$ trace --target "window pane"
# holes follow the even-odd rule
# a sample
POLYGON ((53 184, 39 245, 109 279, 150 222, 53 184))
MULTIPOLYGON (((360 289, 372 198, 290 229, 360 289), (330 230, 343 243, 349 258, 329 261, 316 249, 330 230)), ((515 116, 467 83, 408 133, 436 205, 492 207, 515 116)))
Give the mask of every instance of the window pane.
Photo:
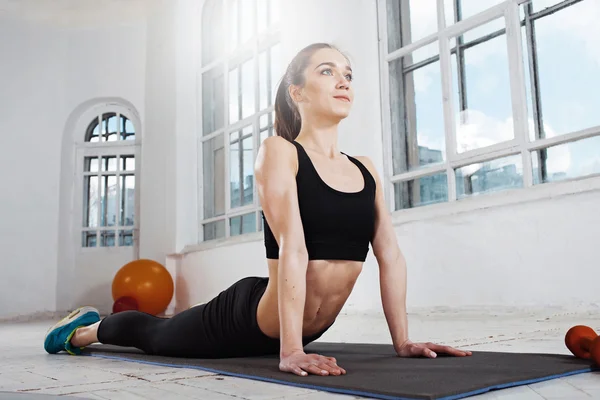
POLYGON ((437 32, 437 11, 436 0, 413 0, 407 1, 387 0, 386 5, 388 40, 388 52, 392 52, 400 48, 434 33, 437 32))
POLYGON ((463 43, 467 44, 472 41, 476 40, 488 35, 496 32, 505 28, 506 27, 504 16, 493 20, 487 23, 474 28, 468 31, 463 34, 463 43))
POLYGON ((100 234, 101 241, 100 242, 100 246, 103 247, 114 247, 115 245, 115 231, 101 231, 100 234))
POLYGON ((84 160, 84 172, 98 172, 98 168, 99 162, 98 157, 85 157, 84 160))
POLYGON ((273 125, 274 121, 274 111, 267 114, 263 114, 260 118, 259 123, 260 130, 259 145, 268 137, 273 135, 274 133, 273 125))
POLYGON ((237 236, 242 234, 251 233, 256 231, 256 213, 252 212, 241 216, 232 217, 230 220, 230 236, 237 236))
POLYGON ((231 124, 237 122, 240 118, 240 98, 241 96, 239 82, 239 69, 235 68, 229 72, 229 123, 231 124))
POLYGON ((441 173, 439 174, 423 177, 408 181, 394 183, 395 210, 406 209, 448 201, 447 186, 447 173, 441 173))
POLYGON ((538 62, 539 85, 543 123, 544 137, 551 137, 600 125, 600 92, 596 89, 600 87, 600 51, 597 43, 600 32, 598 21, 600 17, 600 5, 595 1, 582 1, 564 9, 535 21, 536 43, 538 62))
POLYGON ((600 173, 600 136, 594 137, 551 147, 546 149, 533 152, 532 156, 534 184, 536 184, 578 178, 600 173), (540 169, 540 164, 544 167, 540 169))
POLYGON ((246 118, 252 115, 256 112, 255 99, 255 93, 254 88, 255 84, 254 69, 254 59, 250 59, 243 64, 242 69, 242 119, 246 118))
POLYGON ((230 0, 229 7, 229 23, 227 27, 229 31, 230 50, 233 51, 238 47, 239 43, 239 19, 238 15, 239 1, 241 0, 230 0))
POLYGON ((442 106, 441 77, 439 61, 403 75, 401 69, 402 59, 397 59, 390 63, 390 95, 392 138, 393 173, 398 174, 424 166, 445 161, 444 119, 442 106))
POLYGON ((264 109, 273 104, 278 83, 281 78, 280 73, 280 45, 278 44, 260 53, 258 61, 259 65, 259 110, 264 109))
POLYGON ((255 36, 255 21, 254 12, 255 2, 253 1, 241 0, 239 4, 240 8, 240 24, 241 42, 240 44, 244 45, 250 39, 255 36))
POLYGON ((100 130, 98 122, 98 118, 95 118, 90 124, 87 129, 85 141, 94 143, 95 142, 99 142, 99 134, 100 130))
POLYGON ((102 130, 103 138, 102 142, 110 142, 118 140, 117 133, 117 118, 115 113, 104 113, 103 116, 102 130))
POLYGON ((533 10, 535 12, 540 11, 544 9, 555 5, 563 1, 564 0, 532 0, 533 10))
POLYGON ((97 245, 97 239, 96 232, 94 231, 86 231, 82 232, 82 247, 96 247, 97 245))
POLYGON ((217 67, 203 74, 202 81, 202 104, 203 134, 206 135, 222 128, 225 122, 224 97, 224 76, 222 67, 217 67))
POLYGON ((269 0, 257 0, 257 21, 258 33, 260 34, 267 30, 268 26, 268 6, 269 0))
POLYGON ((223 135, 221 134, 216 137, 203 143, 203 180, 204 188, 203 192, 204 200, 204 218, 209 218, 221 215, 225 213, 225 169, 224 146, 223 135))
POLYGON ((523 172, 521 155, 515 155, 480 163, 474 164, 463 167, 456 170, 456 177, 457 197, 461 198, 484 193, 494 192, 506 189, 523 187, 523 172))
POLYGON ((123 230, 119 231, 119 246, 133 246, 133 231, 131 230, 123 230))
POLYGON ((230 135, 230 199, 232 208, 246 205, 253 203, 253 145, 252 126, 247 126, 241 133, 243 138, 238 140, 238 133, 230 135))
POLYGON ((466 19, 486 10, 504 1, 505 0, 459 0, 461 8, 461 20, 466 19))
POLYGON ((280 0, 269 0, 269 7, 270 25, 273 25, 279 23, 281 15, 280 14, 280 0))
POLYGON ((120 220, 119 224, 122 226, 134 226, 135 204, 135 175, 121 175, 120 178, 121 197, 120 199, 121 203, 120 208, 120 220))
MULTIPOLYGON (((270 54, 271 80, 270 90, 271 94, 271 99, 275 98, 276 89, 283 75, 282 67, 281 52, 281 45, 282 44, 278 43, 271 47, 270 54)), ((274 103, 274 100, 272 100, 270 105, 274 103)))
POLYGON ((212 222, 203 225, 204 237, 204 241, 212 240, 225 237, 225 223, 224 219, 219 221, 212 222))
MULTIPOLYGON (((101 177, 101 199, 102 205, 101 226, 115 226, 117 222, 116 220, 117 216, 117 199, 116 176, 111 175, 101 177)), ((114 232, 113 234, 113 240, 114 238, 114 232)))
POLYGON ((223 40, 223 0, 209 0, 204 5, 202 13, 202 22, 201 26, 202 30, 202 65, 204 66, 214 61, 218 58, 223 55, 223 51, 225 43, 223 40))
POLYGON ((134 130, 133 124, 130 120, 122 116, 121 117, 120 121, 121 120, 119 129, 120 131, 121 139, 124 140, 135 140, 135 128, 134 130))
POLYGON ((102 172, 113 172, 117 170, 117 157, 115 156, 105 156, 101 158, 102 172))
MULTIPOLYGON (((467 108, 462 111, 459 104, 455 101, 457 150, 459 153, 488 146, 513 139, 514 135, 507 50, 505 34, 468 49, 464 52, 466 96, 467 108)), ((455 78, 453 88, 456 99, 459 92, 457 80, 455 78)), ((454 63, 453 70, 457 67, 454 63)))
POLYGON ((120 157, 121 161, 121 170, 126 171, 134 171, 135 169, 135 156, 131 155, 124 155, 120 157))
POLYGON ((98 227, 99 199, 99 195, 98 176, 86 176, 84 179, 84 200, 83 202, 84 206, 83 227, 98 227))

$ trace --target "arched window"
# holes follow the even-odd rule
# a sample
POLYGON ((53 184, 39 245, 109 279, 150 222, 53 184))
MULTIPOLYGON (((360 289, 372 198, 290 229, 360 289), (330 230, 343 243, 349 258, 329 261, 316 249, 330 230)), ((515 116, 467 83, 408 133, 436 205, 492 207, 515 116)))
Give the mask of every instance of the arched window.
POLYGON ((256 153, 261 141, 273 134, 273 106, 276 88, 282 73, 280 50, 278 0, 206 0, 202 10, 201 93, 202 122, 201 126, 203 191, 201 212, 202 218, 201 234, 205 241, 220 238, 255 232, 262 229, 260 211, 254 183, 253 166, 256 153))
POLYGON ((134 232, 136 225, 136 130, 133 123, 127 116, 116 111, 101 112, 88 123, 84 136, 84 142, 78 147, 78 160, 80 179, 82 186, 82 203, 81 246, 85 248, 96 247, 129 247, 134 245, 134 232))

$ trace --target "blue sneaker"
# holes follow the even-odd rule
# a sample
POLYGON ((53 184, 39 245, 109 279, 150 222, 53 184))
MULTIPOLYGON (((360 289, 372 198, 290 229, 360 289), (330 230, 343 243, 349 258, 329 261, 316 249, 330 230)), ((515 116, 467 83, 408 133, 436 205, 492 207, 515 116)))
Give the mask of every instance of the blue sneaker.
POLYGON ((44 343, 44 347, 47 352, 51 354, 55 354, 61 351, 65 351, 72 355, 76 355, 81 354, 81 348, 73 347, 70 342, 70 340, 77 328, 94 324, 100 320, 100 316, 98 310, 92 307, 81 307, 75 310, 68 315, 49 329, 45 337, 44 343))

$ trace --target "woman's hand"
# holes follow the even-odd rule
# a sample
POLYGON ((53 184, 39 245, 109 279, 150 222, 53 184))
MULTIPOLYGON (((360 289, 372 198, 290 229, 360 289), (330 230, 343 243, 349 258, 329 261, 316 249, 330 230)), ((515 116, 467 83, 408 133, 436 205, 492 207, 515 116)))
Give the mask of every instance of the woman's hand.
POLYGON ((314 354, 307 354, 303 352, 296 352, 280 358, 279 369, 284 372, 290 372, 300 376, 307 376, 309 373, 317 375, 325 376, 332 375, 337 376, 347 373, 344 369, 338 366, 335 358, 314 354))
POLYGON ((473 352, 456 349, 449 346, 438 345, 430 342, 424 343, 414 343, 409 340, 407 340, 399 346, 394 346, 399 357, 424 357, 433 358, 437 357, 437 354, 445 354, 460 357, 472 355, 473 352))

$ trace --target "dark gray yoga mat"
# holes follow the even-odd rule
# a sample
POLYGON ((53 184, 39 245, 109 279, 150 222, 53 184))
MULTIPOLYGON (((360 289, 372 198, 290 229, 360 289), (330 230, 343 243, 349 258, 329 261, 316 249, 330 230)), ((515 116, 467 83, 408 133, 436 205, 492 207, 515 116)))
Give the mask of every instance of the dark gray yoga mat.
POLYGON ((573 356, 552 354, 533 354, 474 351, 472 356, 460 358, 441 356, 435 359, 397 357, 390 345, 374 344, 328 343, 316 342, 306 347, 305 351, 336 357, 339 365, 348 371, 344 376, 313 376, 301 377, 278 371, 278 357, 263 357, 224 359, 196 359, 163 357, 146 355, 134 349, 100 345, 91 346, 83 351, 87 355, 174 367, 194 368, 226 375, 277 383, 331 392, 385 399, 458 399, 497 389, 533 383, 554 378, 592 371, 591 361, 578 359, 573 356))

